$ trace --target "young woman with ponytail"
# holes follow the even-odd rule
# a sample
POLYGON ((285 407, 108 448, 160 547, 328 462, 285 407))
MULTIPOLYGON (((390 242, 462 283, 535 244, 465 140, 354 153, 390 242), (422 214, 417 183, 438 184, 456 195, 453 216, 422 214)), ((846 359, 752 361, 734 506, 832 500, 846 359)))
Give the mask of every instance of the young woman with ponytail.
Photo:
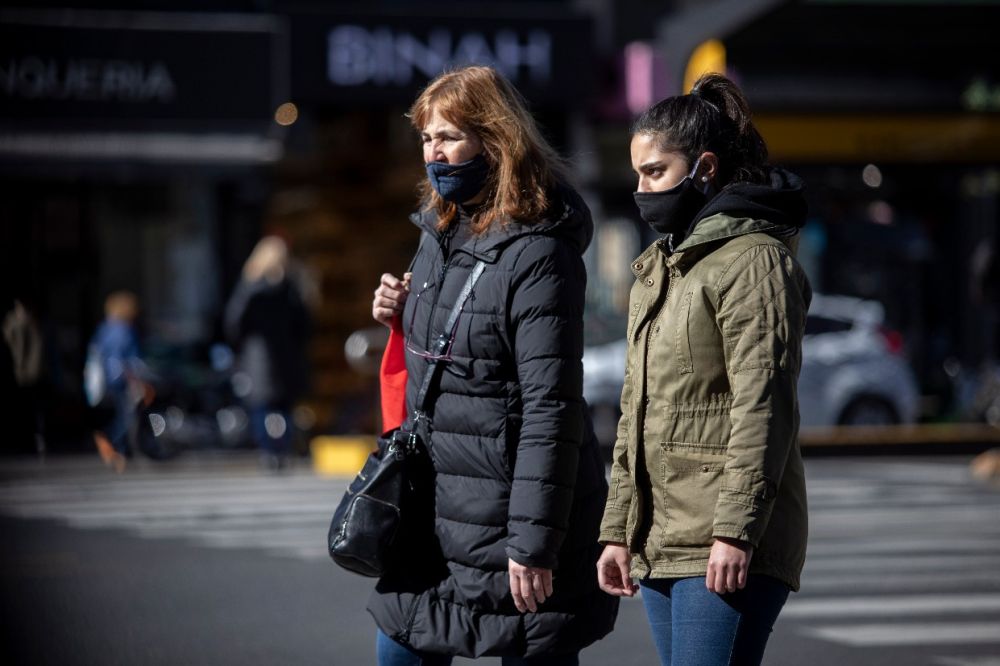
POLYGON ((632 128, 631 161, 639 183, 635 198, 641 217, 663 236, 631 264, 637 279, 630 295, 627 366, 609 496, 599 537, 605 547, 597 566, 600 587, 614 596, 632 596, 640 589, 661 663, 688 666, 760 664, 770 631, 790 591, 797 590, 806 549, 807 517, 803 467, 797 440, 799 420, 796 387, 801 359, 801 339, 812 292, 795 256, 797 233, 807 214, 799 177, 768 165, 766 145, 752 123, 748 103, 738 87, 722 75, 701 76, 690 94, 663 99, 643 114, 632 128))

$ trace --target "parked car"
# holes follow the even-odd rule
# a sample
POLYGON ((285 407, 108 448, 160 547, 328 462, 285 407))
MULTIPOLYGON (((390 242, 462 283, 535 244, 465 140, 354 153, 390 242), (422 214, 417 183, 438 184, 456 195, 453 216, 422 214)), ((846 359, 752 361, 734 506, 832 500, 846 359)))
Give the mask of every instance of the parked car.
POLYGON ((915 422, 918 414, 919 390, 915 376, 906 357, 902 336, 884 325, 885 313, 881 303, 849 297, 815 295, 807 319, 803 350, 803 363, 799 383, 799 401, 803 426, 846 425, 883 425, 915 422))
MULTIPOLYGON (((879 425, 911 423, 917 418, 919 394, 916 378, 906 359, 902 336, 884 326, 884 308, 879 302, 843 296, 814 295, 808 315, 803 343, 803 359, 799 382, 799 405, 802 427, 840 425, 879 425)), ((603 444, 614 443, 625 367, 626 340, 618 339, 586 347, 584 353, 584 395, 589 405, 598 437, 603 444)))

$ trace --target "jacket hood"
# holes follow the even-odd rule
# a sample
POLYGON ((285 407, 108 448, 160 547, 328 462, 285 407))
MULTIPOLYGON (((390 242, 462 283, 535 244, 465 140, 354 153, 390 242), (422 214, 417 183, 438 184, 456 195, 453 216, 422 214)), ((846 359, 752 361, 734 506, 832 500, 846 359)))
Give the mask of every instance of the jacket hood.
MULTIPOLYGON (((582 255, 593 238, 593 221, 588 207, 579 194, 567 184, 557 184, 550 194, 550 208, 538 222, 528 224, 509 219, 505 225, 497 225, 485 235, 469 239, 460 249, 483 261, 494 262, 504 247, 523 235, 540 234, 562 237, 570 241, 582 255)), ((437 215, 435 211, 423 208, 410 216, 411 222, 437 239, 441 234, 436 230, 437 215)))
POLYGON ((796 175, 782 168, 770 168, 768 184, 738 183, 723 188, 697 215, 693 230, 676 250, 680 250, 716 240, 759 232, 771 233, 778 236, 788 235, 805 224, 807 212, 803 181, 796 175))

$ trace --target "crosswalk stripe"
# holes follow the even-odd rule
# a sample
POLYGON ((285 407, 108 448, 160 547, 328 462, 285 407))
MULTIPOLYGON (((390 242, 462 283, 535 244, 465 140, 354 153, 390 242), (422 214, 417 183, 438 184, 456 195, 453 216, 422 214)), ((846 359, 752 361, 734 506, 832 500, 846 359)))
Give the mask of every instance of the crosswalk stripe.
POLYGON ((1000 644, 1000 622, 970 622, 956 623, 937 622, 914 624, 867 624, 809 627, 803 628, 801 633, 855 647, 939 645, 952 644, 964 645, 973 644, 1000 644))
POLYGON ((325 544, 326 530, 321 530, 315 534, 254 532, 226 533, 207 532, 187 536, 192 537, 201 542, 215 546, 230 548, 249 548, 254 547, 284 549, 291 548, 309 547, 315 544, 325 544))
POLYGON ((29 502, 42 504, 73 500, 91 500, 98 501, 119 500, 140 501, 146 498, 167 496, 178 499, 193 495, 199 497, 243 495, 249 496, 306 494, 329 491, 333 492, 346 486, 343 482, 307 483, 300 482, 284 484, 251 482, 227 483, 216 483, 208 478, 198 483, 169 485, 159 484, 134 484, 126 486, 103 485, 83 486, 78 485, 37 487, 27 486, 0 489, 0 505, 29 502))
POLYGON ((5 488, 18 487, 30 487, 35 488, 84 486, 114 488, 184 485, 210 482, 216 485, 263 484, 261 485, 281 483, 290 479, 310 479, 320 482, 328 477, 317 477, 311 470, 303 468, 285 471, 279 474, 264 474, 252 469, 242 469, 228 470, 224 473, 209 471, 161 471, 135 474, 128 472, 122 475, 116 475, 106 470, 99 474, 87 474, 83 473, 62 475, 52 474, 17 476, 4 475, 3 483, 5 488))
POLYGON ((1000 516, 1000 504, 993 506, 984 506, 980 505, 928 508, 923 507, 888 509, 884 509, 871 506, 867 509, 846 510, 840 509, 814 509, 810 511, 810 525, 822 530, 827 527, 846 527, 869 526, 875 524, 886 524, 894 526, 907 525, 926 525, 936 523, 950 524, 957 520, 965 523, 974 522, 982 522, 985 526, 995 524, 1000 516))
POLYGON ((930 590, 951 590, 959 586, 968 586, 978 589, 1000 589, 1000 581, 997 577, 995 570, 989 570, 927 573, 923 572, 902 573, 896 574, 884 571, 859 573, 848 575, 841 573, 826 575, 804 575, 802 582, 802 594, 843 594, 853 592, 863 593, 880 591, 895 592, 930 590))
MULTIPOLYGON (((975 523, 962 523, 954 522, 921 526, 909 524, 901 527, 907 532, 918 534, 924 538, 935 539, 943 542, 952 540, 965 538, 973 531, 980 533, 981 538, 1000 539, 1000 527, 985 527, 975 523)), ((842 543, 878 540, 884 538, 886 534, 894 529, 894 525, 888 524, 849 528, 845 527, 838 530, 826 530, 821 533, 811 529, 810 534, 810 542, 829 541, 838 541, 842 543)))
POLYGON ((217 548, 253 548, 282 555, 314 560, 328 557, 325 542, 330 516, 351 479, 318 477, 309 470, 291 470, 280 475, 263 475, 251 468, 244 471, 227 469, 224 474, 202 471, 179 472, 151 468, 145 472, 119 477, 98 473, 68 474, 64 477, 47 475, 43 478, 6 478, 0 482, 0 512, 22 518, 54 518, 80 529, 123 529, 144 538, 182 538, 201 545, 217 548))
POLYGON ((113 524, 141 523, 146 520, 164 516, 201 517, 208 519, 253 516, 282 516, 290 513, 296 515, 331 515, 336 504, 326 501, 307 503, 298 503, 292 510, 288 506, 262 505, 249 504, 243 505, 222 503, 207 505, 192 505, 184 507, 153 507, 140 511, 122 509, 116 511, 94 512, 86 508, 74 508, 64 507, 60 512, 53 512, 48 510, 40 511, 23 508, 7 513, 24 518, 60 518, 77 525, 85 527, 100 527, 113 524))
POLYGON ((1000 666, 1000 656, 959 656, 955 657, 939 657, 933 662, 939 666, 1000 666))
POLYGON ((924 552, 931 553, 966 553, 979 552, 1000 553, 1000 538, 967 539, 918 539, 884 537, 878 541, 866 542, 846 542, 842 539, 830 540, 811 538, 808 545, 807 561, 813 561, 818 558, 857 554, 899 554, 924 552))
POLYGON ((832 598, 805 600, 789 600, 782 612, 784 618, 834 618, 890 616, 895 617, 952 613, 963 613, 1000 610, 1000 594, 970 595, 940 594, 934 595, 868 596, 864 597, 832 598))
POLYGON ((943 555, 935 554, 921 554, 917 555, 869 556, 806 559, 805 571, 809 573, 869 571, 881 571, 892 572, 915 571, 961 570, 967 567, 981 567, 996 570, 1000 565, 1000 554, 982 555, 950 554, 943 555))
POLYGON ((141 525, 143 529, 158 530, 168 533, 179 533, 203 528, 207 526, 221 530, 248 529, 274 529, 289 526, 304 526, 324 523, 331 512, 317 513, 302 513, 297 512, 284 514, 273 514, 269 515, 251 514, 220 516, 208 516, 201 514, 175 515, 171 514, 156 516, 144 515, 140 516, 130 515, 120 516, 101 521, 104 527, 127 527, 133 525, 141 525))
POLYGON ((898 486, 888 487, 884 485, 842 486, 818 489, 813 484, 807 485, 807 494, 809 502, 830 506, 863 506, 875 501, 882 503, 904 503, 933 505, 939 502, 953 503, 981 496, 976 487, 967 483, 960 488, 948 486, 940 487, 916 486, 898 486))
MULTIPOLYGON (((853 461, 846 464, 839 464, 831 476, 830 469, 822 469, 810 479, 810 486, 832 486, 846 482, 857 485, 872 485, 873 481, 883 485, 894 483, 901 483, 924 486, 937 484, 967 486, 971 480, 971 475, 967 465, 943 464, 936 462, 916 461, 899 463, 882 461, 872 464, 866 461, 858 462, 853 461)), ((807 470, 817 467, 807 463, 807 470)))
POLYGON ((102 501, 85 501, 33 503, 24 503, 0 505, 0 512, 28 517, 92 516, 109 518, 199 514, 209 515, 218 512, 222 514, 240 513, 248 511, 277 512, 292 512, 296 506, 302 511, 332 510, 341 497, 341 493, 314 493, 310 494, 291 494, 283 496, 272 495, 263 497, 226 496, 173 498, 166 496, 148 498, 140 502, 102 501))
POLYGON ((316 546, 306 546, 294 548, 290 550, 291 554, 300 559, 307 560, 326 560, 330 557, 326 545, 318 545, 316 546))
MULTIPOLYGON (((964 538, 973 530, 982 537, 995 539, 1000 538, 1000 525, 994 526, 973 521, 967 522, 953 521, 923 524, 918 521, 909 521, 905 523, 882 523, 867 525, 843 525, 837 528, 827 527, 821 530, 813 526, 809 527, 811 538, 843 541, 854 540, 870 540, 883 538, 890 531, 904 531, 924 537, 945 540, 964 538)), ((995 520, 992 516, 989 520, 995 520)))

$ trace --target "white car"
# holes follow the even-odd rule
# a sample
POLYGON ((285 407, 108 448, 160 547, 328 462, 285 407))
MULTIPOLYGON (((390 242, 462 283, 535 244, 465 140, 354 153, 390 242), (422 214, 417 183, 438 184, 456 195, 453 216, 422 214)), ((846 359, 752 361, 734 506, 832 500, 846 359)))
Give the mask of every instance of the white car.
MULTIPOLYGON (((884 307, 878 302, 842 296, 814 295, 807 319, 798 394, 802 427, 841 425, 882 425, 914 422, 917 418, 919 398, 917 382, 903 352, 902 338, 898 333, 884 328, 884 307)), ((590 407, 599 440, 605 444, 614 443, 625 367, 626 340, 620 339, 586 348, 584 352, 584 396, 590 407)))
POLYGON ((802 426, 907 424, 915 421, 918 414, 919 392, 915 376, 905 356, 901 334, 884 327, 884 309, 880 302, 849 297, 814 295, 807 320, 803 348, 803 361, 799 381, 799 405, 802 426))

